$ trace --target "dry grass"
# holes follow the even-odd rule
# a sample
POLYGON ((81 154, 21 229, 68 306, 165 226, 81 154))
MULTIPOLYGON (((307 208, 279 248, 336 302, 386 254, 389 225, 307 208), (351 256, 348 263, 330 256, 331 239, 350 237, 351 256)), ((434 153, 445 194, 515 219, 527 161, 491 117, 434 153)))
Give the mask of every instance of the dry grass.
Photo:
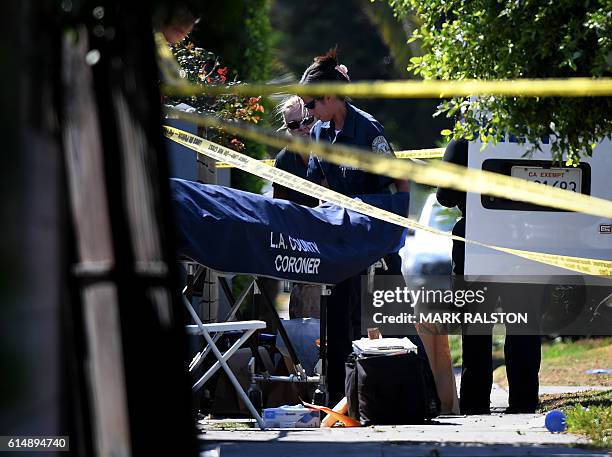
POLYGON ((540 404, 538 408, 538 412, 547 412, 555 409, 559 409, 580 406, 588 408, 596 406, 612 406, 612 389, 603 391, 585 391, 572 393, 554 394, 547 394, 540 396, 540 404))
MULTIPOLYGON (((612 387, 612 374, 586 374, 587 369, 612 368, 612 343, 610 338, 604 339, 586 339, 568 343, 564 342, 543 345, 542 352, 542 361, 539 378, 541 385, 565 385, 572 386, 576 385, 612 387)), ((505 366, 500 366, 494 373, 494 382, 507 389, 505 366)))

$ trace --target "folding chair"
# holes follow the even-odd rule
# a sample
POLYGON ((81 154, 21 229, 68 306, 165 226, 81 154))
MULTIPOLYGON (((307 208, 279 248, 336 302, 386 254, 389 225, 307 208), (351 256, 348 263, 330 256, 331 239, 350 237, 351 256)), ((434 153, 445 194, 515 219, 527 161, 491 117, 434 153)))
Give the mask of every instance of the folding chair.
MULTIPOLYGON (((203 337, 207 344, 205 348, 190 365, 190 372, 198 366, 208 353, 212 352, 217 360, 191 388, 194 393, 207 382, 220 367, 224 370, 239 396, 261 429, 265 429, 264 422, 260 415, 243 389, 227 362, 231 357, 252 335, 255 331, 265 328, 267 324, 262 320, 239 321, 231 321, 219 323, 204 324, 196 313, 187 297, 183 294, 183 302, 196 325, 186 325, 186 330, 189 335, 198 335, 203 337), (236 342, 223 354, 215 344, 222 334, 230 331, 237 331, 244 332, 236 342)), ((231 314, 235 314, 235 309, 231 314)))

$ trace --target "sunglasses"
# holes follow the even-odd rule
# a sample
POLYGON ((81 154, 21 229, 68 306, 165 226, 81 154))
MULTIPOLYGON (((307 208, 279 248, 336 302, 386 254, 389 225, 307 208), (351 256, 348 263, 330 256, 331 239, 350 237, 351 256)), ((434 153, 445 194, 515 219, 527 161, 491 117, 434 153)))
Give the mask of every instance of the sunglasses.
POLYGON ((295 121, 297 120, 291 121, 286 123, 288 129, 292 130, 296 130, 300 128, 300 127, 307 126, 313 123, 314 119, 314 117, 312 116, 308 116, 301 121, 295 121))
POLYGON ((311 110, 315 108, 316 102, 317 100, 321 100, 321 98, 314 98, 309 102, 304 104, 304 107, 307 109, 311 110))

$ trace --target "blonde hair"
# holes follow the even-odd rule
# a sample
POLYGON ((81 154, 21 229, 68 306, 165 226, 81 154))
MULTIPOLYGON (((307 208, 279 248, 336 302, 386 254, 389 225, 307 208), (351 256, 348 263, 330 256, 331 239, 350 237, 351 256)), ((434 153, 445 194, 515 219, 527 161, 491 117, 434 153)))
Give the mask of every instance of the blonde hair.
POLYGON ((276 108, 276 113, 280 118, 283 124, 278 130, 286 130, 287 128, 285 117, 285 114, 293 109, 299 109, 301 112, 303 117, 306 117, 307 113, 303 101, 299 96, 293 95, 283 100, 276 108))

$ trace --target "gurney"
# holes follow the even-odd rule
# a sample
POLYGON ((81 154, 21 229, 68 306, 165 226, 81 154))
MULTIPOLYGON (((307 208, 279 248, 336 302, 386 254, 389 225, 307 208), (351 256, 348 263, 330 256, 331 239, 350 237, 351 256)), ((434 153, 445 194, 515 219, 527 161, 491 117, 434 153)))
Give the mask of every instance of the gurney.
MULTIPOLYGON (((189 259, 191 265, 184 293, 184 301, 196 325, 189 328, 190 333, 206 333, 206 326, 215 324, 202 324, 191 305, 190 294, 206 268, 224 274, 241 274, 253 276, 253 280, 249 287, 257 284, 257 278, 264 277, 301 283, 322 285, 320 343, 321 372, 318 377, 306 376, 275 309, 268 297, 264 298, 270 309, 298 372, 287 380, 297 382, 316 382, 318 386, 313 402, 326 405, 326 298, 330 287, 367 269, 386 255, 397 251, 403 242, 404 228, 334 205, 325 204, 312 208, 216 185, 208 185, 177 179, 171 179, 171 193, 175 216, 177 252, 180 258, 189 259), (194 269, 194 263, 200 266, 194 269)), ((391 195, 367 195, 357 197, 366 203, 402 215, 407 215, 409 198, 407 192, 391 195)), ((222 367, 231 378, 211 335, 204 336, 208 344, 190 368, 198 364, 211 349, 217 359, 216 368, 222 367)), ((245 294, 235 299, 226 280, 222 275, 220 283, 232 306, 228 319, 234 319, 245 294)), ((255 409, 243 391, 238 393, 262 428, 261 416, 254 414, 255 409)), ((253 381, 278 380, 271 376, 257 374, 251 367, 253 381)), ((245 322, 235 322, 236 327, 256 330, 262 324, 250 325, 245 322)), ((194 390, 200 387, 212 374, 206 374, 194 384, 194 390)), ((247 339, 242 337, 240 345, 247 339)))

